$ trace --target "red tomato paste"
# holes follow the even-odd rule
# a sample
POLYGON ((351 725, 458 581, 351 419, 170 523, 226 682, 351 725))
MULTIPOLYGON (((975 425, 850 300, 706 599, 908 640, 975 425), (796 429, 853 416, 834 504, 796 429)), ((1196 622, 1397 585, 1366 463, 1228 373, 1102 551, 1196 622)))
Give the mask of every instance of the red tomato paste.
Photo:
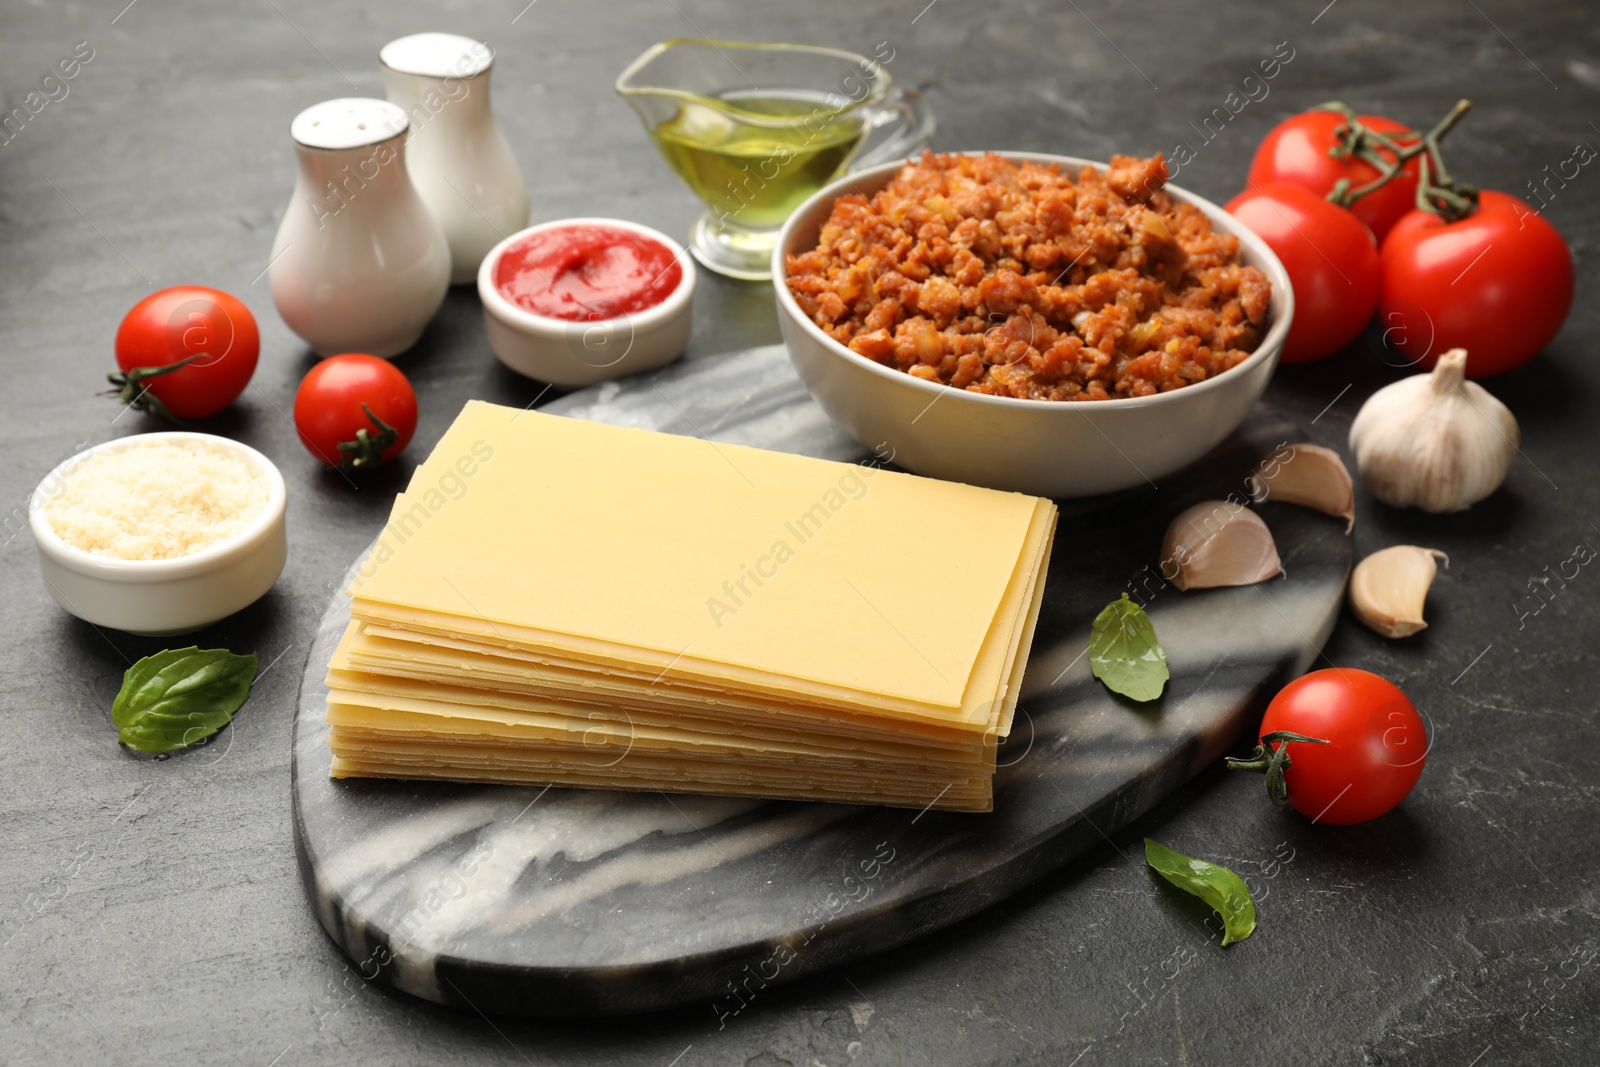
POLYGON ((580 224, 550 228, 529 235, 504 250, 496 267, 495 282, 500 294, 514 305, 538 315, 572 321, 599 321, 641 312, 660 304, 679 286, 684 272, 672 250, 661 242, 634 231, 612 226, 580 224))

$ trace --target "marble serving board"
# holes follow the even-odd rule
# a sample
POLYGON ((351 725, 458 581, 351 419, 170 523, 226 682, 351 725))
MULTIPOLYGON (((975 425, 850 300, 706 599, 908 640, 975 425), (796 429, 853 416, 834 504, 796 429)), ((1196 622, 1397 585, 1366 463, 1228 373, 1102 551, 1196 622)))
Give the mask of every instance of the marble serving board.
MULTIPOLYGON (((293 795, 298 852, 305 885, 324 928, 365 975, 429 1000, 495 1014, 561 1017, 634 1013, 696 1003, 723 1019, 774 985, 899 945, 977 912, 1092 848, 1219 757, 1253 724, 1272 692, 1310 665, 1336 620, 1353 552, 1342 520, 1270 502, 1259 510, 1276 536, 1287 576, 1254 587, 1182 593, 1161 581, 1155 563, 1165 525, 1180 509, 1206 498, 1242 497, 1252 463, 1281 443, 1304 439, 1295 424, 1259 406, 1237 433, 1200 463, 1149 488, 1064 504, 1041 615, 1012 735, 1001 749, 993 813, 975 814, 643 793, 330 779, 323 674, 350 611, 342 593, 328 607, 309 659, 295 727, 293 795), (1145 603, 1168 656, 1172 678, 1160 700, 1142 706, 1113 695, 1091 676, 1086 651, 1092 618, 1124 590, 1145 603)), ((670 367, 660 373, 591 388, 549 404, 548 412, 843 460, 870 458, 811 402, 779 345, 670 367)))

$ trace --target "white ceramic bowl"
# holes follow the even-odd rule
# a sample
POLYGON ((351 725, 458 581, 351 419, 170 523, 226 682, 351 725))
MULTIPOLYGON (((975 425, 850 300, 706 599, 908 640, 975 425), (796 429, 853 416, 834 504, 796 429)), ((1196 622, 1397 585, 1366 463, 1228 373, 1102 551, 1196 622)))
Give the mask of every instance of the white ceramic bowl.
MULTIPOLYGON (((1268 328, 1258 348, 1242 364, 1206 381, 1147 397, 1077 402, 1040 401, 982 395, 925 381, 860 355, 826 335, 800 308, 786 284, 786 255, 812 250, 836 197, 852 192, 872 196, 905 164, 901 160, 852 174, 825 187, 796 209, 781 232, 772 260, 780 327, 796 371, 823 410, 862 443, 909 470, 929 476, 1061 499, 1099 494, 1154 482, 1195 461, 1229 435, 1261 396, 1276 365, 1293 313, 1293 296, 1286 270, 1267 245, 1215 204, 1169 184, 1168 193, 1203 210, 1215 228, 1239 237, 1243 262, 1262 269, 1273 283, 1268 328)), ((1061 164, 1070 174, 1085 165, 1102 168, 1106 165, 1072 157, 1027 153, 1000 153, 1010 159, 1061 164)))
POLYGON ((45 477, 30 499, 30 528, 38 550, 42 574, 52 597, 68 612, 93 624, 143 635, 171 635, 200 629, 248 606, 263 595, 280 576, 286 559, 286 488, 281 473, 269 459, 255 449, 229 439, 203 433, 169 432, 131 436, 97 445, 66 460, 45 477), (160 560, 124 560, 89 554, 57 536, 43 512, 44 505, 77 465, 95 454, 142 445, 157 440, 196 440, 212 448, 241 456, 264 475, 270 499, 258 518, 243 533, 190 555, 160 560))
POLYGON ((664 366, 682 353, 689 340, 696 275, 693 261, 680 244, 656 230, 626 220, 587 217, 557 220, 524 229, 495 245, 483 259, 478 272, 478 286, 490 348, 505 365, 516 372, 564 388, 576 388, 664 366), (501 255, 511 246, 537 231, 575 225, 599 225, 629 230, 659 242, 671 250, 683 270, 681 284, 660 304, 637 313, 601 321, 575 322, 534 314, 504 298, 494 282, 501 255))

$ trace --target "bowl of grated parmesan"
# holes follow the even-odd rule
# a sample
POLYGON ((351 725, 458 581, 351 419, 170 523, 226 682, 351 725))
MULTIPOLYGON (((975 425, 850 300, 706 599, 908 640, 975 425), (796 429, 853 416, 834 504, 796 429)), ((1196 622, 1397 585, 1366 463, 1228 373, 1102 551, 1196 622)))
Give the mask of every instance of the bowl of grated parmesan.
POLYGON ((30 499, 29 518, 45 582, 53 598, 70 613, 93 624, 145 635, 166 635, 198 630, 252 604, 274 584, 286 562, 285 483, 276 466, 259 451, 226 438, 191 431, 139 434, 98 445, 73 456, 47 475, 30 499))

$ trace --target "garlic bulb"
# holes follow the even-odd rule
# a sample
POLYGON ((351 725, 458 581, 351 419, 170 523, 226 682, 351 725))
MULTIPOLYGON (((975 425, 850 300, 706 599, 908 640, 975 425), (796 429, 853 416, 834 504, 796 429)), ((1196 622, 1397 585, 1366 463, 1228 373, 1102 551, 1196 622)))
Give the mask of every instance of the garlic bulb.
POLYGON ((1431 374, 1419 374, 1388 385, 1367 400, 1352 423, 1349 444, 1364 484, 1375 497, 1396 507, 1413 506, 1432 513, 1460 511, 1491 494, 1503 482, 1519 443, 1519 428, 1509 409, 1479 385, 1464 379, 1467 351, 1459 348, 1443 353, 1431 374))
POLYGON ((1160 567, 1162 576, 1181 590, 1254 584, 1283 573, 1271 531, 1256 513, 1237 503, 1215 500, 1199 503, 1179 514, 1170 524, 1164 539, 1160 567))
POLYGON ((1337 453, 1316 444, 1302 443, 1277 449, 1258 464, 1249 481, 1252 499, 1258 503, 1268 500, 1275 500, 1313 508, 1333 516, 1347 519, 1347 532, 1354 526, 1354 497, 1351 477, 1337 453))
POLYGON ((1407 637, 1427 627, 1423 612, 1426 596, 1437 573, 1436 559, 1442 559, 1448 567, 1448 556, 1438 550, 1408 545, 1398 545, 1370 554, 1358 564, 1350 579, 1349 604, 1359 620, 1377 633, 1390 638, 1407 637))

